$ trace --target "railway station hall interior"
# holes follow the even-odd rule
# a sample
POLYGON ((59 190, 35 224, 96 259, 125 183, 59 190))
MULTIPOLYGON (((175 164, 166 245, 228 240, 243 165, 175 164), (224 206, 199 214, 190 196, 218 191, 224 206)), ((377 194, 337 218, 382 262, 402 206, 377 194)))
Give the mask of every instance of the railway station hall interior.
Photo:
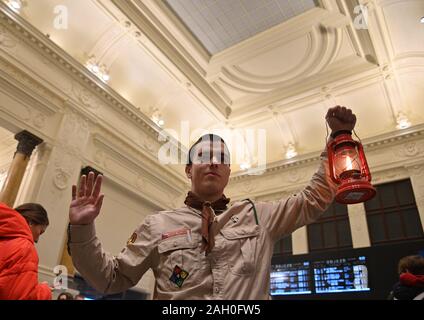
POLYGON ((352 300, 424 299, 424 201, 424 0, 0 0, 0 299, 72 299, 95 300, 193 299, 352 300))

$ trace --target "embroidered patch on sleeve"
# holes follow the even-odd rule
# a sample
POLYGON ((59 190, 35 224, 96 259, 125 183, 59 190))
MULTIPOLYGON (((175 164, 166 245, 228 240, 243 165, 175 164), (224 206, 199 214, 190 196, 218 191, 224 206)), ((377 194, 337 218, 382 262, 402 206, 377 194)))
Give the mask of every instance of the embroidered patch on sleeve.
POLYGON ((170 281, 180 288, 182 287, 183 283, 188 276, 189 274, 188 272, 182 269, 178 266, 176 265, 170 278, 170 281))
POLYGON ((128 239, 127 244, 128 245, 135 243, 135 242, 137 238, 137 234, 134 232, 130 238, 128 239))

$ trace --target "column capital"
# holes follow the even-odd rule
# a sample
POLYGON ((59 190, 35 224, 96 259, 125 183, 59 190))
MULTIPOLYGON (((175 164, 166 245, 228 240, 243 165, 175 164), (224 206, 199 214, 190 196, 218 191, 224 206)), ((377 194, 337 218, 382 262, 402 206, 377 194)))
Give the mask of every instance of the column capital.
POLYGON ((20 153, 24 154, 25 156, 30 157, 32 153, 36 146, 43 142, 44 141, 40 138, 29 132, 25 130, 23 130, 15 135, 15 139, 19 141, 17 148, 17 152, 20 153))
POLYGON ((86 166, 81 169, 80 175, 84 175, 88 176, 89 173, 92 172, 95 174, 95 178, 99 175, 103 175, 103 173, 97 170, 90 166, 86 166))

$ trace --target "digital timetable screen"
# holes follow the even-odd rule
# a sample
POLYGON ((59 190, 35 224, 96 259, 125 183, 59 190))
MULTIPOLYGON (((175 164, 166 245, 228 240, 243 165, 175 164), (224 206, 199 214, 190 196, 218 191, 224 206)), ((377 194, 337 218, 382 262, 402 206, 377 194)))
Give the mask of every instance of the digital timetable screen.
POLYGON ((289 264, 273 265, 272 268, 270 282, 270 294, 273 295, 306 294, 312 293, 311 289, 310 280, 310 267, 309 262, 303 262, 301 263, 293 263, 289 264))
POLYGON ((272 265, 270 280, 270 295, 314 294, 369 291, 367 263, 365 255, 358 257, 353 257, 313 261, 306 261, 302 262, 272 265))
POLYGON ((366 260, 364 256, 358 257, 344 258, 314 262, 312 266, 314 274, 314 281, 316 293, 332 293, 358 291, 369 291, 370 289, 368 285, 368 272, 366 264, 366 260))

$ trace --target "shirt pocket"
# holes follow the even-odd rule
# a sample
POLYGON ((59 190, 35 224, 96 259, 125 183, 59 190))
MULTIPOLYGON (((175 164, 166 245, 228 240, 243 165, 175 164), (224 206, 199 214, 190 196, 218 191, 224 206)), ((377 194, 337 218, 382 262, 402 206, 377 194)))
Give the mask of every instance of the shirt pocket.
POLYGON ((256 270, 256 256, 257 244, 260 231, 260 225, 256 225, 254 226, 245 226, 223 230, 220 231, 226 240, 228 248, 227 251, 227 259, 229 266, 230 272, 237 275, 250 275, 256 270))
POLYGON ((181 235, 162 240, 158 245, 158 251, 160 260, 159 269, 161 274, 160 278, 168 284, 172 285, 170 279, 174 271, 174 268, 177 266, 185 271, 189 274, 186 280, 188 280, 197 267, 199 259, 198 254, 198 250, 197 248, 199 244, 194 236, 190 242, 186 235, 181 235))

